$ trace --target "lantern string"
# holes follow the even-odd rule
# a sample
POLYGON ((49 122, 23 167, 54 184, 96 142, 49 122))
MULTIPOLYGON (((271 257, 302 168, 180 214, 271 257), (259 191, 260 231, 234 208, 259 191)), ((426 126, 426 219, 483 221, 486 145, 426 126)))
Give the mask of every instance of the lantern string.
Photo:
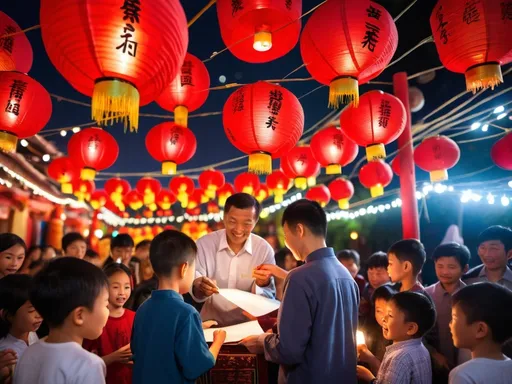
POLYGON ((507 132, 505 131, 503 131, 496 134, 488 136, 486 136, 478 138, 465 140, 461 141, 457 141, 458 144, 462 144, 476 142, 484 140, 486 140, 502 136, 506 134, 507 132))
POLYGON ((418 0, 413 0, 403 11, 394 18, 394 22, 397 22, 417 1, 418 0))
POLYGON ((40 29, 42 25, 38 24, 16 32, 5 34, 0 36, 0 40, 1 39, 21 34, 34 30, 40 29))
POLYGON ((423 71, 422 71, 407 77, 408 80, 412 80, 413 79, 421 76, 428 73, 446 68, 442 65, 423 71))
POLYGON ((210 0, 207 5, 200 10, 188 23, 187 26, 190 28, 206 11, 216 3, 216 0, 210 0))
POLYGON ((307 65, 308 64, 303 63, 303 64, 296 68, 290 72, 285 76, 284 77, 285 80, 287 78, 294 73, 307 65))
POLYGON ((402 55, 398 58, 386 66, 386 69, 392 66, 397 63, 403 59, 411 53, 423 45, 434 42, 433 37, 432 35, 422 40, 412 48, 407 51, 402 55))

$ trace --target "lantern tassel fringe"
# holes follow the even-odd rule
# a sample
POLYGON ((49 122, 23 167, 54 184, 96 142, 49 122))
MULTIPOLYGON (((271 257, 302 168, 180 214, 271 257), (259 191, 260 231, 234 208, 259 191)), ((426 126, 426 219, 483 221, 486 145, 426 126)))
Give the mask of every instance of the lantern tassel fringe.
POLYGON ((358 83, 357 79, 350 77, 340 77, 332 81, 329 86, 329 108, 338 108, 342 104, 347 104, 352 103, 353 107, 357 107, 359 102, 359 96, 358 83))
POLYGON ((3 131, 5 132, 0 132, 0 150, 7 153, 12 153, 16 151, 18 139, 16 135, 3 131))
POLYGON ((341 174, 342 172, 342 168, 340 164, 331 164, 326 167, 326 174, 328 175, 332 175, 341 174))
POLYGON ((500 65, 497 63, 487 63, 475 66, 467 70, 465 74, 466 84, 467 90, 475 94, 478 90, 490 88, 494 90, 494 86, 495 87, 504 82, 502 73, 500 65))
POLYGON ((175 162, 169 161, 165 161, 163 162, 162 163, 162 174, 165 175, 175 175, 177 171, 177 165, 175 162))
POLYGON ((254 153, 249 155, 248 169, 250 173, 261 174, 268 174, 272 173, 272 158, 269 154, 265 153, 254 153))

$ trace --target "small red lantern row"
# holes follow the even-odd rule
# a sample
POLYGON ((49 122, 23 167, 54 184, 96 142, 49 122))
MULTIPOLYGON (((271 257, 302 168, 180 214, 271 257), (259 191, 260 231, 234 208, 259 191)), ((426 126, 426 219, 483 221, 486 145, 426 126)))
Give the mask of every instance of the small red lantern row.
POLYGON ((289 190, 290 186, 290 179, 282 170, 276 170, 266 177, 266 183, 270 190, 274 195, 274 203, 281 203, 284 198, 284 194, 289 190))
POLYGON ((53 160, 49 165, 47 171, 49 176, 61 184, 61 191, 66 194, 73 194, 73 189, 72 182, 79 178, 80 171, 68 157, 61 157, 53 160))
POLYGON ((352 162, 357 157, 358 151, 358 146, 350 139, 338 128, 333 126, 322 130, 314 134, 311 140, 310 145, 313 155, 318 162, 324 167, 326 168, 326 174, 342 174, 342 168, 352 162))
POLYGON ((349 200, 353 197, 354 193, 354 187, 352 183, 348 179, 342 178, 337 178, 330 183, 328 187, 330 191, 332 199, 337 201, 340 209, 345 209, 345 210, 349 208, 349 200))
POLYGON ((190 178, 186 176, 181 175, 173 177, 169 183, 169 188, 176 196, 182 207, 186 208, 188 204, 188 199, 193 193, 195 188, 194 181, 190 178))
POLYGON ((260 181, 258 176, 252 173, 245 172, 247 173, 242 173, 236 176, 234 183, 235 189, 237 192, 241 192, 246 193, 252 195, 259 189, 260 185, 260 181))
POLYGON ((456 165, 460 157, 460 151, 458 146, 455 141, 445 136, 436 136, 425 139, 414 151, 414 162, 421 169, 430 173, 430 178, 431 182, 440 182, 448 179, 448 174, 447 170, 456 165))
POLYGON ((330 190, 324 185, 317 185, 308 190, 305 196, 305 198, 310 200, 315 201, 321 205, 323 207, 325 207, 329 202, 331 198, 330 190))
POLYGON ((224 174, 220 171, 212 169, 201 172, 198 180, 200 187, 204 189, 207 196, 212 199, 216 197, 216 193, 218 189, 222 187, 225 183, 225 178, 224 174))
POLYGON ((359 178, 362 185, 370 190, 372 197, 377 197, 383 195, 385 187, 391 183, 393 177, 393 173, 391 168, 388 164, 381 160, 376 160, 369 162, 360 169, 359 178))
POLYGON ((493 146, 491 150, 491 157, 495 164, 501 168, 507 170, 512 170, 512 133, 508 133, 506 136, 496 142, 493 146))
POLYGON ((308 185, 308 179, 311 178, 316 177, 320 171, 320 165, 313 155, 310 146, 298 146, 293 148, 290 152, 281 159, 281 169, 287 176, 294 179, 295 187, 305 190, 308 185))
POLYGON ((224 185, 217 190, 218 203, 219 207, 224 207, 227 199, 235 193, 235 191, 234 186, 230 183, 225 183, 224 185))

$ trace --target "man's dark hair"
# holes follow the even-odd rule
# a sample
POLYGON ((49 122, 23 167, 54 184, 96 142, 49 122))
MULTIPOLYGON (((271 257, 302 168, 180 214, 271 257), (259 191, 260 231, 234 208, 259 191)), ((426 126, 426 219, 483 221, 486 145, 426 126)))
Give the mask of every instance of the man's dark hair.
POLYGON ((377 288, 376 288, 371 297, 371 301, 374 306, 376 301, 376 300, 381 299, 388 301, 396 294, 399 292, 390 284, 385 284, 381 286, 377 288))
POLYGON ((409 261, 412 265, 414 275, 417 275, 422 269, 426 259, 426 253, 423 244, 419 241, 415 239, 406 239, 397 242, 392 245, 388 250, 388 254, 393 253, 397 258, 401 262, 409 261))
POLYGON ((0 338, 3 338, 7 336, 12 326, 11 322, 8 320, 8 316, 14 316, 20 307, 24 305, 29 299, 29 295, 33 282, 32 277, 28 275, 12 274, 0 279, 0 310, 2 314, 0 317, 0 338))
POLYGON ((70 232, 65 235, 62 239, 62 249, 65 251, 70 245, 76 241, 80 241, 86 244, 87 244, 86 240, 80 233, 76 232, 70 232))
POLYGON ((24 240, 15 234, 11 233, 4 233, 0 234, 0 252, 3 252, 12 247, 16 245, 22 246, 27 252, 27 248, 25 243, 24 240))
POLYGON ((248 209, 254 207, 255 211, 255 218, 258 219, 261 211, 261 205, 253 196, 246 193, 235 193, 229 197, 226 201, 224 208, 224 214, 228 213, 232 206, 239 209, 248 209))
POLYGON ((130 269, 123 264, 114 262, 110 264, 103 268, 103 271, 107 277, 110 277, 115 274, 119 272, 123 272, 127 274, 130 278, 132 274, 130 270, 130 269))
POLYGON ((91 249, 87 249, 86 254, 85 252, 85 257, 92 259, 94 259, 99 258, 99 254, 95 251, 91 249))
POLYGON ((355 264, 359 267, 360 267, 360 256, 358 252, 354 250, 350 249, 340 250, 336 255, 337 259, 341 262, 343 260, 353 260, 355 264))
POLYGON ((100 269, 86 261, 79 259, 66 257, 58 259, 49 262, 47 266, 34 277, 34 284, 30 296, 30 300, 37 311, 39 312, 50 328, 58 327, 63 324, 68 315, 74 310, 79 307, 85 307, 92 312, 96 300, 103 289, 108 287, 108 281, 105 275, 100 269))
POLYGON ((311 233, 317 236, 325 238, 327 234, 327 220, 325 212, 317 202, 305 199, 301 199, 294 202, 287 206, 282 217, 282 225, 288 224, 288 225, 292 230, 298 224, 302 224, 309 229, 311 233))
POLYGON ((367 269, 379 268, 383 268, 387 269, 389 262, 388 257, 386 253, 381 251, 380 251, 373 253, 368 259, 366 265, 367 263, 367 269))
POLYGON ((134 246, 134 242, 130 235, 126 234, 118 234, 118 235, 112 238, 110 246, 111 249, 118 248, 125 248, 129 247, 133 248, 134 246))
POLYGON ((469 249, 465 246, 455 242, 449 242, 451 243, 442 244, 436 247, 432 255, 432 259, 435 261, 442 257, 453 257, 457 260, 460 265, 462 269, 469 263, 470 257, 470 253, 469 249))
POLYGON ((477 322, 485 322, 491 330, 493 341, 497 343, 502 344, 512 337, 512 299, 512 292, 506 288, 494 283, 486 282, 482 282, 467 286, 461 289, 454 294, 452 300, 453 306, 457 305, 465 315, 467 320, 468 325, 477 322))
POLYGON ((434 326, 436 319, 436 311, 433 302, 422 293, 408 291, 397 293, 389 300, 394 303, 399 310, 404 313, 406 322, 413 322, 417 324, 419 330, 412 336, 415 338, 421 338, 434 326))
POLYGON ((138 250, 142 248, 149 247, 151 245, 151 241, 149 240, 142 240, 136 245, 135 249, 138 250))
POLYGON ((157 235, 153 240, 150 247, 150 255, 149 257, 154 271, 157 276, 170 276, 174 268, 186 262, 190 263, 195 259, 197 252, 197 247, 194 241, 189 237, 183 233, 175 230, 166 230, 157 235))
POLYGON ((494 226, 489 227, 479 234, 478 239, 478 246, 484 242, 493 240, 497 240, 503 243, 506 252, 512 251, 512 231, 510 228, 498 225, 494 226))

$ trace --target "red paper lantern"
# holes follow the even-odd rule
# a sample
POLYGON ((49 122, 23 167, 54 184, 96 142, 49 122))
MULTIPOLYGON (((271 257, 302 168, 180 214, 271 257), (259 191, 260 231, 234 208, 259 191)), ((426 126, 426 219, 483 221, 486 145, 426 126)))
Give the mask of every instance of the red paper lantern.
POLYGON ((187 52, 187 54, 180 71, 171 83, 164 90, 156 101, 163 109, 174 112, 174 120, 176 124, 186 127, 188 126, 188 113, 199 109, 207 99, 209 94, 208 88, 210 87, 210 79, 208 71, 202 61, 187 52))
POLYGON ((341 129, 347 137, 354 141, 358 145, 366 147, 367 160, 384 159, 386 154, 384 145, 390 143, 398 138, 405 128, 407 117, 405 108, 400 100, 393 95, 376 90, 368 92, 361 96, 358 108, 349 105, 341 114, 340 119, 341 129))
POLYGON ((169 186, 170 190, 176 195, 178 200, 183 208, 187 207, 188 203, 188 199, 195 189, 194 182, 192 179, 186 176, 181 175, 175 177, 170 180, 169 186))
POLYGON ((512 170, 512 133, 508 133, 508 134, 494 144, 491 150, 491 157, 495 164, 499 167, 506 170, 512 170))
POLYGON ((212 214, 219 213, 220 211, 220 209, 218 205, 213 201, 209 202, 208 201, 207 208, 207 212, 212 214))
POLYGON ((302 0, 285 1, 275 0, 241 0, 237 1, 227 0, 217 0, 217 12, 222 38, 226 46, 237 59, 251 63, 259 63, 268 62, 283 56, 292 50, 298 41, 301 27, 302 0))
POLYGON ((72 182, 79 178, 80 171, 67 156, 54 159, 48 166, 47 172, 50 177, 55 180, 61 184, 61 191, 66 194, 70 194, 73 193, 73 189, 72 182))
POLYGON ((162 189, 158 194, 156 198, 156 203, 161 209, 165 210, 169 210, 173 204, 177 201, 176 196, 171 191, 164 189, 162 189))
POLYGON ((281 168, 286 175, 294 178, 295 187, 305 190, 308 185, 308 178, 316 177, 320 170, 320 165, 313 155, 310 146, 298 146, 293 148, 290 152, 281 159, 281 168))
POLYGON ((476 91, 483 88, 493 88, 503 82, 503 78, 500 66, 512 62, 512 50, 509 37, 510 33, 511 6, 510 2, 494 0, 464 1, 456 0, 439 0, 433 10, 430 19, 430 23, 434 40, 441 62, 448 70, 459 73, 465 73, 467 90, 476 91))
POLYGON ((385 187, 391 183, 393 177, 393 173, 390 166, 382 160, 375 160, 370 162, 369 162, 360 169, 359 179, 362 185, 370 190, 372 197, 377 197, 383 195, 385 187))
POLYGON ((120 120, 132 130, 137 130, 139 104, 144 105, 156 99, 177 74, 186 54, 188 43, 187 21, 182 6, 178 0, 152 0, 141 5, 139 1, 131 0, 118 1, 88 0, 79 1, 41 0, 40 20, 43 43, 50 60, 63 77, 78 91, 87 96, 92 96, 92 117, 100 124, 105 124, 120 120))
POLYGON ((111 178, 106 181, 104 185, 105 190, 109 196, 111 201, 122 211, 126 210, 125 209, 124 198, 131 188, 129 183, 127 181, 120 178, 111 178))
POLYGON ((83 180, 77 179, 72 183, 73 185, 73 192, 79 201, 89 201, 91 197, 91 195, 94 191, 95 189, 95 185, 93 181, 87 180, 83 180))
POLYGON ((421 169, 430 173, 430 178, 431 182, 440 182, 448 179, 448 174, 447 170, 456 165, 460 157, 460 151, 458 146, 455 141, 445 136, 436 136, 425 139, 420 145, 415 148, 414 155, 415 164, 421 169))
POLYGON ((220 188, 225 184, 225 178, 224 174, 220 171, 212 169, 201 172, 200 176, 199 174, 199 179, 198 179, 200 187, 204 189, 207 196, 212 199, 216 197, 216 191, 220 188))
POLYGON ((252 195, 259 189, 260 185, 260 181, 258 176, 252 173, 245 172, 247 173, 242 173, 237 175, 234 181, 235 190, 240 193, 241 192, 246 193, 252 195))
POLYGON ((225 183, 224 185, 217 190, 218 204, 220 207, 224 207, 227 199, 235 193, 235 190, 233 185, 229 183, 225 183))
POLYGON ((260 185, 258 189, 256 190, 255 194, 255 198, 261 203, 265 200, 270 196, 271 192, 269 188, 266 184, 262 183, 260 183, 260 185))
POLYGON ((396 50, 398 42, 398 33, 391 15, 380 5, 369 0, 338 0, 325 2, 312 14, 305 26, 301 35, 300 46, 302 58, 308 71, 318 82, 330 86, 329 95, 329 106, 337 108, 340 103, 348 103, 352 101, 357 106, 359 97, 358 84, 362 84, 378 76, 390 62, 396 50))
POLYGON ((232 144, 241 151, 249 155, 249 171, 259 174, 270 174, 272 170, 272 158, 279 158, 286 154, 297 143, 303 132, 304 120, 304 113, 301 105, 297 98, 288 90, 280 86, 261 81, 256 83, 247 85, 240 88, 229 97, 224 106, 223 113, 223 121, 225 133, 232 144))
POLYGON ((94 191, 91 195, 90 201, 91 207, 95 210, 97 210, 105 206, 108 201, 109 197, 107 193, 103 190, 96 190, 98 191, 94 191))
POLYGON ((400 154, 397 154, 393 159, 390 164, 391 164, 391 167, 395 175, 400 176, 400 154))
POLYGON ((313 187, 306 192, 305 198, 309 200, 315 201, 321 205, 323 207, 325 207, 329 202, 331 198, 331 194, 329 189, 324 185, 319 185, 313 187))
POLYGON ((32 48, 28 39, 16 22, 7 15, 0 11, 0 71, 18 71, 24 73, 28 73, 31 68, 33 60, 33 53, 32 48), (9 35, 11 36, 1 37, 5 35, 9 35))
POLYGON ((132 210, 137 210, 141 208, 144 204, 143 200, 143 196, 136 190, 131 190, 125 195, 124 199, 124 203, 129 206, 132 210))
POLYGON ((208 198, 205 194, 205 190, 202 188, 195 188, 192 194, 190 196, 189 195, 187 208, 190 209, 194 209, 198 207, 202 204, 207 203, 209 199, 208 198))
POLYGON ((106 131, 100 128, 88 128, 72 135, 67 147, 70 159, 82 169, 80 177, 84 180, 94 180, 97 171, 106 169, 113 165, 117 159, 119 152, 119 147, 114 137, 106 131))
POLYGON ((188 129, 171 122, 164 122, 153 127, 148 133, 145 140, 147 150, 154 159, 162 163, 162 174, 168 175, 172 175, 176 174, 177 165, 189 161, 196 152, 197 144, 195 135, 188 129))
POLYGON ((150 177, 143 177, 137 182, 136 187, 137 191, 143 196, 143 201, 144 205, 149 206, 156 202, 156 197, 159 193, 161 189, 161 185, 158 180, 150 177))
POLYGON ((328 187, 331 194, 331 198, 337 201, 340 209, 345 209, 345 210, 349 208, 349 200, 353 197, 354 193, 354 187, 352 183, 347 179, 339 177, 341 178, 337 178, 330 183, 328 187))
POLYGON ((266 177, 266 183, 270 190, 274 195, 274 203, 281 203, 283 200, 284 194, 289 190, 290 186, 290 177, 286 176, 284 172, 280 170, 276 170, 266 177))
POLYGON ((310 143, 310 146, 314 157, 322 166, 326 168, 326 174, 342 174, 342 168, 352 162, 357 157, 358 151, 358 146, 351 140, 347 138, 339 128, 332 126, 317 132, 313 136, 310 143))
POLYGON ((1 105, 0 114, 0 150, 7 152, 15 152, 18 138, 27 138, 35 135, 44 127, 51 117, 52 109, 52 104, 50 96, 43 86, 29 76, 25 74, 17 72, 0 72, 0 101, 1 105))

